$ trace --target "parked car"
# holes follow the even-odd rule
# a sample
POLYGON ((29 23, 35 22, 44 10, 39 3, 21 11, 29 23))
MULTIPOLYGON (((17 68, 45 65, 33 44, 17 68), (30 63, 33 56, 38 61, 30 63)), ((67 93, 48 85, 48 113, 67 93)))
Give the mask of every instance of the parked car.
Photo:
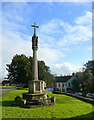
POLYGON ((84 96, 83 95, 83 93, 79 92, 78 93, 74 93, 74 95, 84 96))
POLYGON ((91 98, 93 98, 94 100, 94 93, 87 93, 86 97, 91 98))
POLYGON ((46 88, 47 91, 54 91, 54 89, 52 88, 46 88))

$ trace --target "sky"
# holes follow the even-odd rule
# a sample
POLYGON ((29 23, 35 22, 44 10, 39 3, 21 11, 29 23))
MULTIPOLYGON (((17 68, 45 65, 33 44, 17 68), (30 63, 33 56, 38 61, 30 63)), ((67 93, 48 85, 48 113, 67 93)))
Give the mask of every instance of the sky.
POLYGON ((33 33, 33 29, 31 26, 35 21, 39 28, 37 29, 38 43, 38 60, 43 60, 46 64, 46 65, 50 67, 51 73, 58 75, 65 75, 70 74, 74 72, 80 72, 82 68, 85 63, 92 59, 92 3, 87 0, 82 0, 85 2, 80 2, 80 0, 76 2, 68 2, 70 1, 64 2, 27 2, 23 0, 23 2, 18 2, 18 0, 15 0, 15 2, 8 2, 12 0, 4 0, 1 4, 2 7, 0 9, 0 15, 2 15, 2 34, 0 35, 2 38, 2 47, 0 51, 2 60, 1 63, 2 65, 0 71, 0 78, 5 77, 6 77, 7 73, 6 68, 6 64, 10 64, 12 59, 14 55, 19 54, 24 54, 27 56, 32 56, 33 51, 32 50, 32 45, 31 41, 33 33))

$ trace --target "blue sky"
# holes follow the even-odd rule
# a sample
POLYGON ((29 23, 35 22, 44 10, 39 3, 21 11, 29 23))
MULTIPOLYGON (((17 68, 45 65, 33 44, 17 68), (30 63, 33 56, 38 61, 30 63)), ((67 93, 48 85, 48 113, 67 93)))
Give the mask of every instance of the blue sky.
POLYGON ((24 54, 28 56, 32 56, 31 43, 31 38, 33 34, 33 29, 31 26, 35 21, 38 26, 40 27, 37 29, 37 34, 39 38, 39 42, 38 57, 39 60, 44 60, 46 64, 47 65, 51 68, 51 72, 58 75, 63 74, 69 74, 73 72, 79 71, 85 62, 92 59, 92 3, 90 2, 37 2, 2 2, 2 10, 0 13, 2 12, 2 49, 2 64, 3 68, 2 75, 0 76, 5 76, 6 72, 5 67, 6 69, 6 64, 10 63, 12 58, 15 54, 24 54))

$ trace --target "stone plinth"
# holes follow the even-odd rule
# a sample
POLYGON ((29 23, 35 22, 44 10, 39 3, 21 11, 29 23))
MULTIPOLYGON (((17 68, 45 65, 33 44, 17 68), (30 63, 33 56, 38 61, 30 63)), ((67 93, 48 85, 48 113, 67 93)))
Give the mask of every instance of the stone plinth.
POLYGON ((32 105, 30 106, 34 105, 38 105, 42 103, 39 103, 42 101, 40 100, 47 99, 47 95, 46 92, 43 92, 39 94, 33 94, 26 92, 28 93, 23 93, 22 95, 23 97, 21 98, 26 100, 26 105, 30 105, 28 106, 32 105))
POLYGON ((40 93, 38 94, 42 93, 41 89, 41 85, 42 81, 40 80, 30 80, 28 84, 29 89, 29 93, 35 94, 40 93))
POLYGON ((29 101, 34 100, 35 100, 44 99, 42 98, 46 99, 47 97, 47 96, 46 92, 43 92, 39 94, 32 94, 28 92, 22 94, 23 96, 23 98, 21 99, 31 100, 29 101))
POLYGON ((46 92, 38 93, 34 94, 27 92, 25 93, 23 93, 22 96, 22 100, 27 102, 24 104, 23 103, 23 107, 30 108, 34 108, 38 107, 47 106, 54 105, 55 103, 53 98, 55 97, 50 98, 47 94, 46 92))

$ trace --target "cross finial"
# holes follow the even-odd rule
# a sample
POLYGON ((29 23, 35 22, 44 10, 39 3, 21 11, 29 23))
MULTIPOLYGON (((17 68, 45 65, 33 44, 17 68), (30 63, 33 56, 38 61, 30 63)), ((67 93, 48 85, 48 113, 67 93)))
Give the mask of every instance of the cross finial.
POLYGON ((36 36, 36 28, 39 28, 39 25, 38 27, 34 21, 34 25, 30 25, 33 27, 34 27, 34 36, 36 36))

